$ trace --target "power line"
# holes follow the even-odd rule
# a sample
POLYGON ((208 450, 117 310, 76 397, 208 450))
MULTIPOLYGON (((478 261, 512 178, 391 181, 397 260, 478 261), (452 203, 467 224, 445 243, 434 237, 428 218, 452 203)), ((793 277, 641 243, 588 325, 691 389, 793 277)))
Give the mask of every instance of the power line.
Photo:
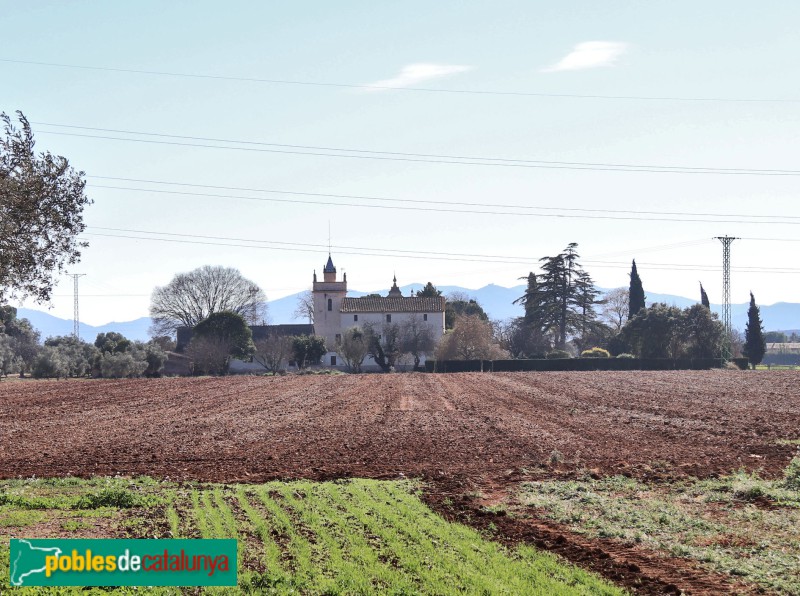
MULTIPOLYGON (((648 164, 613 163, 593 162, 579 162, 474 156, 391 151, 311 145, 290 144, 196 136, 102 128, 43 122, 32 122, 38 125, 112 133, 211 142, 296 149, 407 157, 455 160, 471 162, 478 161, 518 164, 537 164, 543 167, 549 166, 556 167, 572 166, 616 169, 639 171, 664 170, 668 172, 677 171, 681 173, 749 174, 758 175, 776 174, 787 175, 800 175, 800 170, 790 169, 734 168, 683 166, 671 166, 648 164)), ((42 131, 55 134, 51 131, 42 131)), ((107 138, 103 136, 96 138, 107 138)))
MULTIPOLYGON (((246 187, 237 187, 145 179, 89 175, 89 178, 130 182, 199 188, 218 190, 228 190, 304 196, 407 203, 432 204, 450 206, 461 206, 551 211, 564 211, 594 213, 634 214, 643 215, 675 215, 695 217, 732 217, 774 219, 796 219, 800 220, 800 216, 778 215, 746 214, 659 211, 637 210, 626 210, 599 208, 553 207, 515 204, 485 203, 461 201, 436 201, 428 199, 402 199, 364 195, 356 195, 294 191, 246 187)), ((107 188, 121 189, 121 187, 108 187, 107 188)))
MULTIPOLYGON (((142 234, 154 234, 179 238, 163 238, 126 234, 83 233, 84 235, 93 236, 219 246, 302 252, 325 253, 326 245, 308 243, 278 242, 241 238, 222 237, 196 234, 187 234, 113 228, 99 228, 95 227, 91 229, 112 230, 142 234), (220 242, 210 242, 207 240, 230 240, 238 243, 220 242), (273 243, 286 246, 271 246, 273 243), (237 242, 247 242, 252 244, 241 244, 237 242), (196 240, 184 240, 189 237, 196 240)), ((538 262, 538 258, 511 256, 419 251, 399 249, 379 249, 364 247, 355 247, 333 246, 339 254, 346 254, 360 256, 384 257, 494 263, 526 266, 538 262), (374 250, 380 252, 393 254, 375 254, 374 250)), ((713 271, 719 270, 713 265, 706 265, 675 263, 644 263, 639 264, 651 269, 668 270, 713 271)), ((735 270, 748 273, 769 272, 767 273, 800 273, 800 269, 777 267, 751 267, 743 266, 735 270)), ((583 260, 585 264, 601 267, 610 267, 617 268, 630 266, 627 261, 583 260)))
MULTIPOLYGON (((587 162, 554 162, 502 158, 439 156, 432 154, 420 154, 349 149, 329 149, 311 150, 314 146, 284 145, 243 141, 216 141, 221 142, 244 144, 256 144, 289 147, 298 147, 298 149, 272 149, 261 147, 221 145, 123 137, 104 135, 97 135, 58 131, 39 130, 38 133, 73 137, 175 146, 237 151, 308 156, 421 163, 533 169, 573 170, 707 175, 762 176, 800 176, 800 170, 733 168, 712 168, 681 166, 606 164, 587 162), (305 147, 309 150, 298 150, 305 147), (340 151, 333 154, 329 151, 340 151)), ((131 133, 130 134, 152 135, 167 138, 181 138, 191 140, 202 140, 204 137, 193 137, 152 133, 131 133)))
MULTIPOLYGON (((686 218, 620 216, 614 215, 586 215, 555 213, 526 213, 503 211, 463 209, 450 209, 438 207, 416 207, 392 205, 383 205, 307 200, 291 199, 283 199, 267 197, 255 197, 214 193, 200 193, 132 187, 122 187, 107 185, 90 184, 91 188, 101 188, 115 190, 213 198, 219 198, 297 204, 308 204, 365 208, 467 214, 538 217, 577 219, 625 220, 644 221, 669 221, 685 223, 693 222, 712 223, 733 223, 756 224, 789 225, 800 225, 800 221, 765 221, 686 218)), ((374 199, 401 202, 405 201, 400 199, 374 199)), ((435 201, 426 201, 430 204, 442 204, 435 201)))
POLYGON ((618 95, 558 93, 509 91, 414 87, 400 87, 379 85, 307 81, 204 74, 205 73, 187 73, 114 67, 108 67, 0 58, 0 62, 38 66, 158 76, 283 85, 396 91, 493 96, 559 98, 614 100, 693 102, 711 103, 715 102, 738 103, 800 103, 799 99, 707 97, 656 96, 618 95))

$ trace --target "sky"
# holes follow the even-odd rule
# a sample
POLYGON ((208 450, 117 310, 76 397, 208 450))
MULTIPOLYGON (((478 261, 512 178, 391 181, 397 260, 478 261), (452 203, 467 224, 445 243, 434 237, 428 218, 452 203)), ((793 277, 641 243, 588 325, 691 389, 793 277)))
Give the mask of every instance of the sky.
MULTIPOLYGON (((800 302, 799 109, 800 7, 797 3, 703 2, 366 2, 12 2, 0 0, 0 111, 22 111, 32 123, 39 149, 66 156, 74 167, 85 172, 92 204, 84 212, 88 247, 72 273, 80 273, 81 320, 95 325, 147 316, 151 291, 179 274, 207 264, 236 267, 274 299, 309 288, 314 270, 321 272, 330 249, 338 270, 347 272, 350 288, 367 291, 414 282, 479 288, 490 283, 512 287, 545 257, 576 241, 584 267, 600 287, 626 286, 634 257, 647 291, 695 297, 702 281, 713 303, 722 300, 722 246, 715 236, 739 236, 732 246, 732 302, 746 302, 752 289, 759 303, 800 302)), ((22 304, 72 318, 72 279, 62 278, 49 305, 22 304)))

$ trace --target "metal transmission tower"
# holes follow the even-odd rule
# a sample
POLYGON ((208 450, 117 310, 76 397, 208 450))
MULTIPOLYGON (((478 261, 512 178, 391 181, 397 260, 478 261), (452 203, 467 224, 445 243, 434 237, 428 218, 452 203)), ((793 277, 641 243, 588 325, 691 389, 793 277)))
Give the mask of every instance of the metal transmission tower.
POLYGON ((730 335, 732 330, 731 315, 730 280, 730 248, 731 244, 737 237, 724 236, 715 238, 721 241, 723 248, 723 285, 722 308, 722 320, 726 335, 723 339, 722 353, 722 357, 729 360, 731 356, 730 335))
POLYGON ((78 278, 87 274, 67 274, 73 278, 74 284, 74 305, 73 328, 73 336, 78 339, 80 339, 79 330, 79 303, 78 278))

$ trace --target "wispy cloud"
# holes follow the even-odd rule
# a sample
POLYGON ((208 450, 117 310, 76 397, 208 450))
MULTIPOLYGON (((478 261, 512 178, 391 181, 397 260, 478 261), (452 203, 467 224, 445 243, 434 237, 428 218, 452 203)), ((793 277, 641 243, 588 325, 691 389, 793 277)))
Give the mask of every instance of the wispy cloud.
POLYGON ((412 87, 420 84, 426 81, 451 75, 466 72, 472 69, 472 66, 432 64, 421 63, 419 64, 411 64, 403 67, 397 75, 391 78, 370 83, 367 87, 373 87, 377 92, 383 88, 395 88, 412 87))
POLYGON ((577 44, 572 51, 554 65, 544 68, 541 72, 553 72, 569 70, 579 70, 614 65, 619 57, 627 50, 628 44, 621 42, 599 41, 590 41, 577 44))

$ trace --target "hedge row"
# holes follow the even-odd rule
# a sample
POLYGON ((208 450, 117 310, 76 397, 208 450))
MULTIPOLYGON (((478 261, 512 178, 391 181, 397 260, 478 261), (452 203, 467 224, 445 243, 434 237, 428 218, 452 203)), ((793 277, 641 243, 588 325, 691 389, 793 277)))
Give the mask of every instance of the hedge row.
MULTIPOLYGON (((531 371, 596 371, 607 370, 611 371, 632 370, 706 370, 714 368, 722 368, 725 364, 725 360, 720 358, 692 359, 679 359, 583 358, 568 359, 499 360, 491 361, 486 360, 442 361, 428 360, 425 364, 426 372, 508 372, 531 371)), ((736 358, 731 360, 741 369, 747 369, 747 358, 736 358)))

